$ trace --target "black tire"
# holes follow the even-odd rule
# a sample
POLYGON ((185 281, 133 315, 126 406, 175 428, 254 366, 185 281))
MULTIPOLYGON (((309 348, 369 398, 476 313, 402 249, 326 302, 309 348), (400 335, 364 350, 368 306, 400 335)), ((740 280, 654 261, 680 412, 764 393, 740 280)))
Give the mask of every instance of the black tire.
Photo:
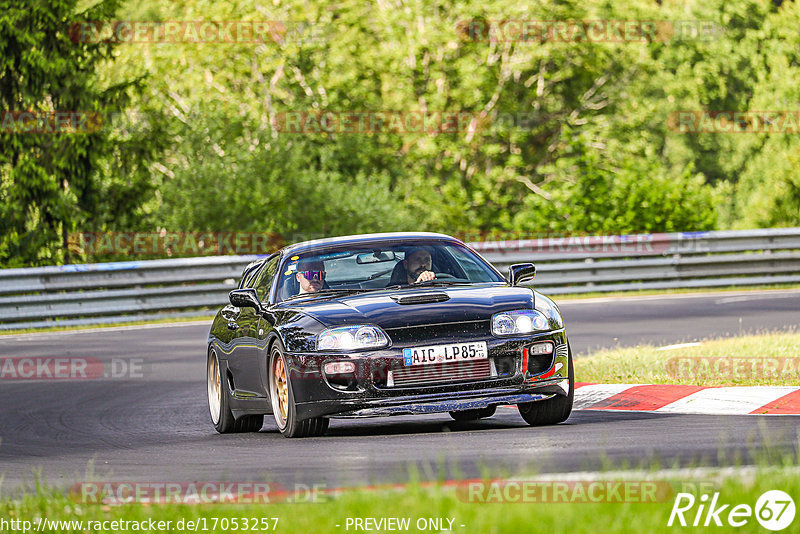
POLYGON ((264 416, 260 414, 258 415, 246 415, 235 420, 233 432, 256 432, 260 431, 263 425, 264 416))
POLYGON ((463 422, 464 421, 471 421, 490 417, 494 415, 496 411, 496 405, 483 408, 463 410, 461 411, 450 411, 449 414, 455 421, 463 422))
POLYGON ((248 415, 235 419, 230 409, 229 402, 229 391, 226 377, 222 376, 222 370, 216 352, 213 348, 208 351, 207 370, 207 386, 209 406, 211 421, 217 432, 222 434, 229 433, 256 432, 260 430, 263 425, 263 415, 248 415))
POLYGON ((575 381, 571 348, 568 348, 568 361, 569 391, 568 395, 558 395, 546 400, 519 404, 518 407, 520 414, 527 423, 532 426, 539 426, 557 424, 567 420, 571 413, 574 399, 574 385, 575 381))
POLYGON ((321 436, 327 431, 330 419, 321 417, 299 420, 297 414, 293 394, 291 375, 289 371, 280 341, 276 339, 270 351, 269 364, 269 393, 276 425, 284 437, 291 438, 312 437, 321 436), (282 401, 279 389, 284 392, 282 401))

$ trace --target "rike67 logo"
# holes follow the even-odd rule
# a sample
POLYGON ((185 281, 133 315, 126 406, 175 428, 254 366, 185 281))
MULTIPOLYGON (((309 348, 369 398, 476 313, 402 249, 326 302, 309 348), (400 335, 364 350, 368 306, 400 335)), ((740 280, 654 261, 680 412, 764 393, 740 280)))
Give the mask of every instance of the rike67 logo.
POLYGON ((691 493, 678 493, 675 500, 667 525, 678 524, 682 526, 725 526, 740 527, 746 525, 754 517, 763 528, 773 531, 780 531, 785 529, 793 522, 796 510, 794 500, 786 493, 779 490, 771 490, 762 494, 756 502, 754 508, 747 504, 722 504, 719 492, 714 493, 709 502, 709 494, 703 494, 698 500, 691 493))

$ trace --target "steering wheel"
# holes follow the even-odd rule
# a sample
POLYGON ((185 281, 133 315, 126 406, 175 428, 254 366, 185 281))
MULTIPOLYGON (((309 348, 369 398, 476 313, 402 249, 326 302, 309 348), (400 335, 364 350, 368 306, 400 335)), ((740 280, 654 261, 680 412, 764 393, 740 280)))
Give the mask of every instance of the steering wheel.
POLYGON ((434 273, 435 275, 435 279, 456 279, 457 277, 451 274, 447 273, 434 273))

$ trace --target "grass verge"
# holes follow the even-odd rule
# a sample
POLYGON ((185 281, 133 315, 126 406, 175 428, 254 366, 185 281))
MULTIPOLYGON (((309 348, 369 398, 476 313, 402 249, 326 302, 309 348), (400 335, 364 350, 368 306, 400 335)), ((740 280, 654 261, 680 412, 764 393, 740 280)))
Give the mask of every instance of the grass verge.
POLYGON ((575 370, 578 381, 600 383, 682 384, 712 386, 797 386, 800 382, 800 332, 770 333, 704 341, 694 344, 679 345, 668 347, 641 346, 599 351, 588 357, 575 359, 575 370))
MULTIPOLYGON (((604 533, 697 531, 692 527, 703 493, 710 499, 718 492, 718 506, 729 505, 720 516, 722 527, 710 527, 719 531, 729 531, 728 514, 734 505, 748 505, 754 514, 759 497, 769 490, 781 490, 800 503, 800 487, 796 459, 780 467, 760 467, 746 477, 735 470, 724 476, 696 478, 680 476, 681 480, 637 474, 632 478, 613 473, 575 483, 562 493, 508 491, 507 488, 532 488, 530 481, 494 486, 502 489, 492 494, 488 480, 477 493, 467 487, 410 485, 399 489, 375 490, 360 489, 324 497, 317 502, 252 504, 167 504, 161 505, 127 504, 121 505, 85 504, 58 491, 50 490, 18 499, 0 501, 0 524, 6 531, 15 530, 10 520, 29 521, 28 527, 38 532, 132 532, 143 531, 174 532, 179 531, 218 532, 239 530, 288 533, 341 533, 367 530, 353 526, 356 520, 395 518, 408 519, 407 528, 391 529, 412 532, 448 531, 458 534, 542 532, 563 533, 604 533), (694 495, 695 505, 682 514, 689 526, 685 529, 667 524, 680 491, 694 495), (668 490, 649 493, 625 493, 632 480, 639 486, 645 480, 661 480, 668 490), (110 521, 147 522, 151 520, 167 522, 152 530, 136 528, 129 524, 112 525, 110 521), (599 491, 592 491, 590 483, 598 480, 623 484, 617 498, 607 483, 599 491)), ((756 516, 740 518, 747 522, 737 532, 764 532, 756 516)), ((786 532, 795 532, 800 518, 795 518, 786 532)), ((558 481, 554 479, 546 483, 552 489, 558 481)), ((700 519, 700 527, 706 518, 704 512, 700 519)), ((769 504, 778 513, 779 505, 769 504)))
POLYGON ((208 315, 204 315, 188 317, 170 317, 158 319, 147 319, 97 324, 70 326, 54 326, 43 328, 29 328, 8 330, 0 331, 0 336, 9 335, 16 335, 34 333, 40 333, 70 331, 95 330, 99 329, 129 326, 152 325, 189 322, 202 321, 208 321, 209 327, 214 317, 214 312, 209 311, 208 315))
POLYGON ((752 292, 789 289, 800 289, 800 284, 771 284, 773 285, 750 286, 738 286, 734 285, 722 287, 696 288, 684 288, 657 290, 639 290, 604 292, 593 292, 562 294, 555 292, 551 292, 546 288, 541 288, 541 292, 557 301, 574 300, 592 298, 612 298, 627 297, 696 294, 736 292, 752 292))

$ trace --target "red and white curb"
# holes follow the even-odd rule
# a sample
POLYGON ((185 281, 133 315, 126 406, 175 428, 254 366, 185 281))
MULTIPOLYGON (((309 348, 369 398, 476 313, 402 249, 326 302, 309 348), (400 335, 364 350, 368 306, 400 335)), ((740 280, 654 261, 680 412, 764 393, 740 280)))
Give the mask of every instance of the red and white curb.
POLYGON ((576 383, 575 387, 574 410, 589 410, 642 411, 660 413, 704 414, 721 415, 800 415, 800 386, 759 386, 711 387, 684 385, 593 384, 584 383, 576 383))

